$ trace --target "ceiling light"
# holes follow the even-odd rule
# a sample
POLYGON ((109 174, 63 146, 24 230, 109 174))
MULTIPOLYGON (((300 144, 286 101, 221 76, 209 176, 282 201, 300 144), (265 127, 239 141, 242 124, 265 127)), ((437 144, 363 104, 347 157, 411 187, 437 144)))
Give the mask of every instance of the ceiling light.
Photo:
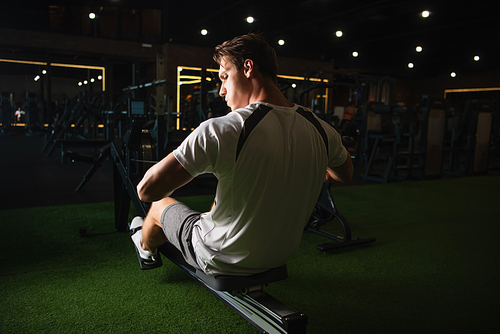
POLYGON ((415 48, 416 52, 422 52, 422 50, 423 50, 421 46, 418 46, 415 48))
POLYGON ((480 56, 476 55, 476 57, 475 55, 473 59, 475 60, 473 61, 477 61, 476 62, 480 60, 480 56))
POLYGON ((201 32, 202 35, 204 36, 208 34, 208 31, 206 29, 202 29, 201 32))
POLYGON ((80 81, 79 83, 78 81, 78 86, 82 86, 83 83, 80 81))
POLYGON ((410 62, 409 62, 407 66, 409 66, 407 67, 411 69, 414 68, 414 64, 410 62))
POLYGON ((352 54, 353 57, 358 57, 359 55, 360 54, 356 51, 353 51, 352 54))
POLYGON ((85 85, 89 83, 88 82, 87 80, 83 80, 85 81, 83 82, 85 85))
POLYGON ((429 17, 430 13, 428 10, 425 10, 421 12, 421 16, 424 18, 425 18, 429 17))
POLYGON ((455 77, 457 76, 456 72, 452 72, 451 71, 450 76, 454 78, 455 77))
POLYGON ((296 88, 297 87, 296 83, 294 83, 290 86, 293 88, 296 88))
POLYGON ((95 82, 95 80, 96 79, 92 78, 91 77, 90 82, 94 83, 92 82, 95 82))
POLYGON ((253 23, 254 22, 254 18, 252 16, 248 16, 246 19, 247 22, 249 23, 253 23))
POLYGON ((89 14, 89 18, 92 20, 96 18, 96 14, 92 12, 90 13, 89 14))
POLYGON ((38 74, 34 79, 35 82, 39 80, 40 78, 40 77, 38 74))
POLYGON ((282 46, 283 45, 285 44, 285 41, 282 39, 281 38, 278 42, 278 44, 282 46))
POLYGON ((98 80, 102 80, 102 75, 99 75, 98 78, 98 80))
POLYGON ((338 37, 342 37, 343 33, 343 32, 339 30, 337 31, 336 31, 335 35, 338 37))

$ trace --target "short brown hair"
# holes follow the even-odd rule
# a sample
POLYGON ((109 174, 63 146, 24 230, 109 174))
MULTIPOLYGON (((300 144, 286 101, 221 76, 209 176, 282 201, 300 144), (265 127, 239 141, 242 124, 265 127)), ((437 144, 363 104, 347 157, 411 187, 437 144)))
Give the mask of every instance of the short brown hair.
POLYGON ((224 42, 216 47, 214 52, 213 59, 220 65, 223 57, 225 57, 235 66, 237 70, 241 69, 246 59, 250 59, 252 60, 263 77, 271 78, 275 83, 277 79, 277 63, 275 50, 268 44, 263 34, 249 33, 224 42))

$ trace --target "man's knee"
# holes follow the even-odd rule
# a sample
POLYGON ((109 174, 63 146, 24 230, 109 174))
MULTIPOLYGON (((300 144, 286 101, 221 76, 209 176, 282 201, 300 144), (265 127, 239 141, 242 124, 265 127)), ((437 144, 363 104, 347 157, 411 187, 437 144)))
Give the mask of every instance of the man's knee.
POLYGON ((170 197, 166 197, 152 204, 157 203, 161 206, 165 208, 172 204, 177 203, 179 202, 175 199, 170 197))
POLYGON ((173 198, 167 197, 152 203, 148 213, 148 215, 152 217, 155 221, 157 225, 161 226, 161 217, 165 209, 166 208, 172 204, 177 203, 179 202, 173 198))

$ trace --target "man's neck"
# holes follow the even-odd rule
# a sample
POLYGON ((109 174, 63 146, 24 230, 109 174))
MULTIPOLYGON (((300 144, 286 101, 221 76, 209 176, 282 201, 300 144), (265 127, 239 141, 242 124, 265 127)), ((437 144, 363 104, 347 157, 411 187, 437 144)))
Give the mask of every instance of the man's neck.
POLYGON ((270 80, 266 80, 263 85, 258 86, 258 89, 252 94, 251 103, 256 102, 264 102, 275 105, 280 106, 289 107, 293 107, 294 103, 286 99, 277 86, 270 80))

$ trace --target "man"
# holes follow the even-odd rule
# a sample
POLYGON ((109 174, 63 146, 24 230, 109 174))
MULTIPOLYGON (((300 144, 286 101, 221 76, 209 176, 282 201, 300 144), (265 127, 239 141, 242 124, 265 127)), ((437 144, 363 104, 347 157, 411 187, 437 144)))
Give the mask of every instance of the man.
POLYGON ((18 109, 15 113, 16 121, 18 122, 22 121, 21 120, 24 116, 26 112, 20 107, 18 107, 18 109))
POLYGON ((223 43, 215 48, 214 59, 219 65, 220 93, 232 111, 225 116, 207 120, 191 133, 179 147, 147 171, 137 188, 140 200, 153 203, 145 220, 135 217, 131 223, 131 233, 143 270, 162 265, 156 248, 167 241, 179 249, 188 263, 210 275, 226 274, 233 275, 250 275, 283 265, 293 256, 298 248, 304 228, 313 209, 326 176, 327 181, 347 182, 352 178, 353 167, 350 156, 342 145, 340 136, 332 127, 316 118, 310 110, 288 101, 276 86, 277 66, 275 52, 260 34, 248 34, 223 43), (215 201, 210 212, 199 214, 169 196, 173 191, 203 173, 214 173, 218 179, 215 201))

